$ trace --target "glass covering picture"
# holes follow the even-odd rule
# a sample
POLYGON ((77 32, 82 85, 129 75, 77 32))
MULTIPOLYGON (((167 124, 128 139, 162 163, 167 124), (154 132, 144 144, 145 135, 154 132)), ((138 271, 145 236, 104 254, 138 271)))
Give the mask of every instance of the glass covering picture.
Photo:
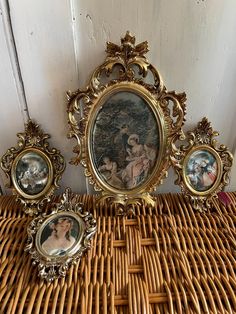
POLYGON ((111 96, 102 106, 96 117, 92 133, 92 147, 94 162, 100 175, 108 184, 118 189, 131 189, 135 188, 147 180, 154 167, 156 161, 159 148, 159 132, 158 125, 153 112, 148 105, 147 101, 133 92, 121 91, 111 96))
POLYGON ((209 189, 214 183, 217 177, 217 164, 216 159, 209 151, 205 150, 197 150, 190 155, 188 161, 186 165, 186 176, 187 180, 189 183, 195 190, 200 191, 205 191, 209 189))
POLYGON ((17 183, 22 190, 26 193, 30 195, 34 195, 39 193, 44 190, 44 189, 47 184, 49 176, 49 168, 47 163, 45 159, 36 152, 32 151, 26 153, 21 157, 17 163, 16 168, 16 179, 17 183))
POLYGON ((43 228, 40 239, 40 243, 43 251, 47 254, 53 256, 63 256, 72 248, 76 241, 79 235, 79 225, 77 220, 73 217, 67 216, 69 215, 65 215, 58 218, 55 218, 48 222, 46 226, 43 228))

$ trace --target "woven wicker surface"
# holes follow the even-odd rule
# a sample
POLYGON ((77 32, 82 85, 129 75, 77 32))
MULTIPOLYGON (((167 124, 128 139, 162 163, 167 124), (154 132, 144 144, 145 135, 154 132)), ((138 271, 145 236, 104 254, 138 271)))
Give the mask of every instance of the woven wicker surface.
POLYGON ((81 260, 79 264, 72 266, 64 279, 59 279, 51 284, 44 283, 37 276, 37 267, 33 266, 29 255, 23 251, 26 241, 26 226, 32 218, 25 216, 13 197, 4 196, 0 198, 0 313, 150 313, 236 313, 236 193, 228 193, 232 203, 226 207, 215 200, 212 213, 195 213, 181 195, 157 195, 157 205, 155 209, 140 207, 135 208, 136 217, 122 218, 114 217, 113 213, 114 209, 104 206, 94 211, 94 196, 78 196, 78 201, 83 201, 97 219, 98 231, 93 240, 93 247, 81 260))

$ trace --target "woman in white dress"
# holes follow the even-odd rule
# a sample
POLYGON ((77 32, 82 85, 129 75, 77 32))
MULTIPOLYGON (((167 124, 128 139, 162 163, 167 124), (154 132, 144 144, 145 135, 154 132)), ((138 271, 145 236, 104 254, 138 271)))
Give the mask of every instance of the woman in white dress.
POLYGON ((65 255, 68 249, 72 247, 75 242, 75 238, 71 235, 71 231, 73 226, 73 222, 70 218, 66 217, 62 217, 64 218, 59 218, 57 222, 52 224, 50 227, 53 230, 50 236, 43 242, 42 247, 46 254, 51 255, 65 255))

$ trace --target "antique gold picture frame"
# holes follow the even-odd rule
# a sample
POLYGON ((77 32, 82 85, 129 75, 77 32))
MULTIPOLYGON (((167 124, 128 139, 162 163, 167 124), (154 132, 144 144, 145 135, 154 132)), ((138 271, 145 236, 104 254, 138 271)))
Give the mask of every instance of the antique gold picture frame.
POLYGON ((49 201, 55 190, 59 187, 58 183, 65 168, 65 161, 59 150, 51 148, 47 140, 50 136, 44 133, 36 123, 31 120, 29 120, 25 127, 25 132, 17 134, 18 138, 18 146, 10 148, 7 151, 1 158, 1 167, 5 173, 9 180, 8 187, 12 189, 13 193, 17 196, 17 200, 24 204, 24 212, 31 214, 36 214, 41 211, 44 203, 49 201))
POLYGON ((210 123, 205 116, 198 124, 194 130, 188 132, 187 140, 189 144, 183 145, 178 149, 173 150, 172 162, 178 176, 178 177, 174 184, 180 185, 182 191, 186 197, 190 199, 192 206, 197 210, 201 211, 211 208, 211 202, 213 197, 217 197, 217 195, 229 182, 229 172, 234 158, 225 145, 219 145, 215 138, 219 133, 213 130, 210 123))
POLYGON ((49 282, 61 277, 65 277, 67 271, 70 265, 77 263, 80 259, 82 255, 91 245, 91 240, 97 229, 96 221, 91 214, 83 209, 83 204, 78 203, 74 200, 70 189, 68 187, 63 195, 61 202, 55 205, 51 213, 47 215, 43 214, 33 219, 27 227, 28 239, 25 251, 30 253, 31 257, 33 260, 33 264, 38 264, 39 276, 43 279, 49 282))
POLYGON ((14 160, 12 165, 11 172, 11 176, 14 187, 17 192, 23 197, 27 199, 37 199, 44 195, 51 185, 53 178, 53 168, 52 163, 49 157, 41 150, 37 148, 30 147, 25 149, 18 154, 14 160), (34 174, 36 171, 40 173, 44 171, 44 169, 46 174, 38 175, 38 180, 34 174), (47 181, 44 183, 39 183, 36 181, 47 181), (41 178, 45 176, 45 180, 41 178), (35 186, 39 186, 37 190, 35 186))
POLYGON ((69 138, 76 138, 77 144, 73 150, 76 155, 70 162, 75 165, 82 164, 85 168, 85 175, 96 191, 103 191, 99 201, 106 199, 119 203, 124 210, 128 206, 141 200, 149 204, 154 204, 153 200, 149 193, 155 190, 167 175, 167 171, 170 165, 170 148, 182 134, 182 127, 184 123, 186 93, 177 94, 173 92, 168 92, 164 85, 159 73, 148 61, 145 56, 148 51, 148 45, 146 41, 135 46, 135 37, 128 32, 121 40, 121 47, 108 41, 107 46, 107 57, 104 63, 94 71, 85 90, 78 90, 73 93, 68 91, 68 100, 69 138))

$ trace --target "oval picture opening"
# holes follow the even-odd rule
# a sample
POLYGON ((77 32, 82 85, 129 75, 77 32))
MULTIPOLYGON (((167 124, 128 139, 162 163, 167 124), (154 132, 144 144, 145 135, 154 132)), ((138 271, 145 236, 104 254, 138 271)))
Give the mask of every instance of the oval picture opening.
POLYGON ((149 104, 144 98, 133 92, 123 91, 119 91, 113 95, 107 100, 102 105, 96 117, 92 132, 92 155, 95 166, 101 180, 112 187, 119 190, 129 190, 137 188, 146 182, 152 173, 156 163, 160 144, 159 141, 159 130, 156 118, 149 104))
POLYGON ((197 191, 201 192, 206 191, 212 187, 216 180, 217 176, 218 167, 217 166, 217 162, 215 156, 206 150, 197 150, 190 155, 187 162, 186 167, 186 178, 191 187, 197 191))
POLYGON ((73 217, 68 216, 64 215, 66 216, 61 216, 53 219, 46 224, 43 229, 41 235, 40 241, 40 245, 43 250, 47 255, 54 256, 65 256, 74 246, 79 237, 79 224, 77 220, 73 217))
POLYGON ((43 191, 47 184, 49 177, 49 169, 48 165, 46 161, 42 156, 35 152, 27 152, 20 158, 16 166, 16 180, 18 185, 23 192, 30 195, 36 195, 43 191))

